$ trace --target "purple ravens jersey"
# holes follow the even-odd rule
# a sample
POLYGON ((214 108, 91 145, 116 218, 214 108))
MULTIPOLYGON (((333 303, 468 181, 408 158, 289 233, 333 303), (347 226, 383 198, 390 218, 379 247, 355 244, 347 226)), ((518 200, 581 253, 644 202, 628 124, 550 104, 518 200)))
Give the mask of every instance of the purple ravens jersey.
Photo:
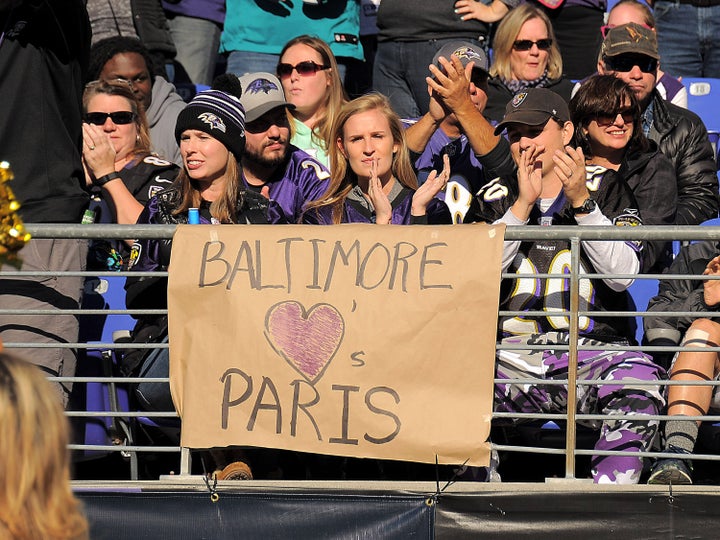
MULTIPOLYGON (((391 203, 392 209, 392 224, 398 224, 405 225, 413 223, 420 224, 449 224, 453 222, 450 213, 445 203, 435 198, 428 204, 425 217, 413 217, 411 213, 412 197, 415 191, 404 186, 391 203)), ((348 198, 344 202, 343 210, 342 223, 375 223, 375 214, 364 206, 348 198)), ((303 222, 309 224, 321 224, 325 225, 333 223, 332 206, 322 206, 324 207, 309 210, 303 217, 303 222)))
MULTIPOLYGON (((303 151, 291 145, 287 164, 283 170, 282 166, 267 182, 270 199, 276 202, 280 207, 288 223, 299 223, 307 203, 318 199, 327 191, 330 174, 323 165, 303 151)), ((245 182, 247 189, 257 192, 261 191, 261 186, 252 186, 245 182)))
POLYGON ((491 179, 486 177, 485 171, 473 152, 467 139, 464 135, 454 140, 447 136, 441 129, 437 129, 430 139, 424 150, 414 164, 418 177, 418 185, 424 183, 432 170, 441 171, 443 167, 443 155, 448 154, 450 161, 450 168, 451 174, 445 190, 438 193, 438 198, 444 201, 450 212, 454 223, 462 223, 469 208, 474 194, 491 179))

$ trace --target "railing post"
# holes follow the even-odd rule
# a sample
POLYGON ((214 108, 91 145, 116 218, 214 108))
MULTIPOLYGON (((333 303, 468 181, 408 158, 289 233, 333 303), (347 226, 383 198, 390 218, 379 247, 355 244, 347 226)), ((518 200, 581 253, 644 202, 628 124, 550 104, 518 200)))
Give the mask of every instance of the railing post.
POLYGON ((577 392, 578 349, 579 327, 579 283, 580 261, 580 241, 578 237, 570 237, 571 251, 570 296, 570 312, 568 366, 567 413, 566 446, 566 456, 565 475, 566 479, 575 479, 576 412, 577 392))
POLYGON ((189 448, 185 447, 181 447, 180 462, 180 477, 190 476, 191 472, 191 453, 189 448))

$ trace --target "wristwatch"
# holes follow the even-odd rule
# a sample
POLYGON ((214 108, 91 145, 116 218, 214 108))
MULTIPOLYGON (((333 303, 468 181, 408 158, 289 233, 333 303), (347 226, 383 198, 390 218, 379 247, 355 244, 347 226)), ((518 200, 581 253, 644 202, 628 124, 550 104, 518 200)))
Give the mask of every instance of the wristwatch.
POLYGON ((597 204, 595 200, 589 197, 580 207, 571 207, 570 210, 572 215, 574 216, 578 214, 589 214, 597 208, 597 204))

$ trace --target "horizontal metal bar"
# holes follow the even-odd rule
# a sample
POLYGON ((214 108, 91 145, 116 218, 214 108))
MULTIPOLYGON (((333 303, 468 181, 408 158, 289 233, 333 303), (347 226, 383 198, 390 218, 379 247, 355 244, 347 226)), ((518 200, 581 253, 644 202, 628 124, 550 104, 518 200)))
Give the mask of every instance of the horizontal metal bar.
MULTIPOLYGON (((680 241, 704 239, 720 240, 720 227, 686 226, 649 226, 627 227, 595 226, 554 226, 550 227, 534 226, 506 226, 505 239, 513 240, 576 239, 583 241, 594 240, 617 240, 621 241, 642 240, 676 240, 680 241)), ((176 225, 61 224, 25 223, 25 229, 36 238, 93 238, 135 239, 172 238, 176 225)))

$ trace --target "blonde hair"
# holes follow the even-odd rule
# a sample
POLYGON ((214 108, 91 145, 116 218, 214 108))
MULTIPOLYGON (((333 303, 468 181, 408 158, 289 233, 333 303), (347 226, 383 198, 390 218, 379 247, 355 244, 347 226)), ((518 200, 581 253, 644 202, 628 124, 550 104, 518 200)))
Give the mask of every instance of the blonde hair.
POLYGON ((123 97, 127 100, 135 117, 134 122, 138 135, 136 139, 135 147, 131 153, 131 157, 144 157, 151 154, 151 141, 147 118, 143 105, 136 97, 129 83, 117 81, 98 81, 90 81, 85 87, 82 100, 83 113, 87 114, 90 100, 97 95, 107 95, 123 97))
POLYGON ((505 80, 512 80, 511 54, 513 45, 524 24, 528 21, 537 18, 542 20, 546 26, 548 37, 553 41, 548 52, 547 74, 549 79, 556 79, 562 76, 562 58, 556 40, 550 20, 544 12, 531 4, 524 3, 508 12, 498 26, 493 42, 493 49, 494 57, 493 64, 490 69, 490 76, 499 77, 505 80))
MULTIPOLYGON (((228 160, 225 175, 226 182, 224 194, 210 204, 210 214, 221 223, 236 223, 237 215, 239 208, 238 202, 241 201, 241 168, 233 153, 228 150, 228 160)), ((199 208, 202 200, 198 182, 190 178, 185 167, 183 168, 174 183, 181 193, 180 204, 171 212, 175 215, 185 212, 190 208, 199 208)))
POLYGON ((2 460, 0 479, 0 533, 6 529, 12 538, 27 540, 74 540, 88 537, 88 524, 71 489, 69 456, 67 448, 69 437, 69 425, 60 401, 43 373, 36 366, 5 353, 0 353, 0 453, 2 460))
MULTIPOLYGON (((309 47, 314 50, 320 55, 323 65, 330 66, 329 75, 331 82, 326 93, 324 104, 325 112, 312 129, 312 139, 328 151, 334 143, 332 139, 332 121, 340 109, 348 100, 339 73, 338 65, 335 57, 327 43, 320 38, 308 35, 301 35, 287 42, 280 53, 280 60, 290 47, 300 44, 309 47)), ((294 135, 294 123, 290 122, 290 125, 294 135)), ((288 110, 289 114, 293 115, 292 110, 288 110)))
POLYGON ((349 193, 358 182, 357 175, 348 165, 348 161, 340 149, 338 142, 344 139, 344 126, 351 117, 368 111, 377 110, 387 118, 394 143, 398 145, 398 151, 394 154, 391 170, 393 175, 402 185, 411 189, 417 189, 417 178, 412 167, 403 127, 399 117, 394 111, 386 97, 378 93, 370 93, 355 99, 345 104, 338 113, 332 126, 332 138, 335 143, 331 145, 329 151, 331 176, 327 192, 319 199, 309 204, 308 209, 332 206, 333 223, 340 223, 342 219, 344 203, 349 193))

